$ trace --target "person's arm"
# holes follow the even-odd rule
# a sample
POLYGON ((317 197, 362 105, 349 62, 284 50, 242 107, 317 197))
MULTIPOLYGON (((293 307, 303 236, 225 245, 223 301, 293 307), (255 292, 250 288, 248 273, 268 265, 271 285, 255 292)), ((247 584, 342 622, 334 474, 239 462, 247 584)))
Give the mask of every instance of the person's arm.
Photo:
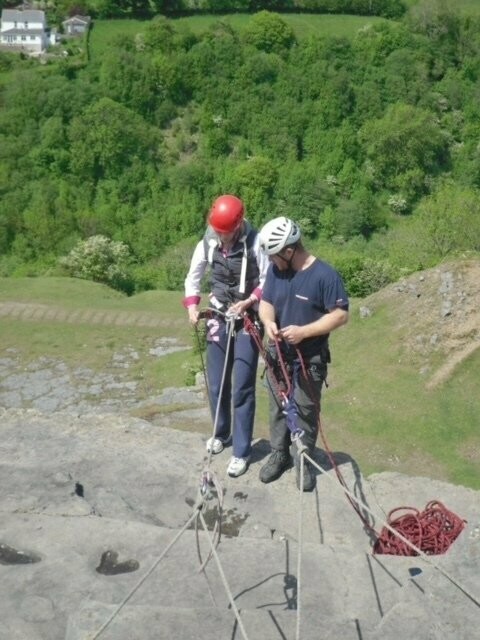
POLYGON ((185 289, 185 296, 182 302, 183 306, 187 309, 190 322, 195 325, 198 321, 199 312, 198 308, 201 298, 201 281, 206 269, 207 261, 205 254, 203 239, 197 244, 192 257, 189 270, 184 283, 185 289))
POLYGON ((275 312, 274 308, 272 304, 263 299, 259 303, 259 314, 260 320, 264 326, 267 337, 272 341, 279 336, 279 331, 276 323, 275 316, 275 312))
POLYGON ((291 344, 297 344, 306 339, 328 334, 348 322, 349 312, 345 309, 338 307, 331 310, 326 314, 317 320, 304 326, 292 325, 283 328, 280 333, 282 338, 287 342, 291 344))

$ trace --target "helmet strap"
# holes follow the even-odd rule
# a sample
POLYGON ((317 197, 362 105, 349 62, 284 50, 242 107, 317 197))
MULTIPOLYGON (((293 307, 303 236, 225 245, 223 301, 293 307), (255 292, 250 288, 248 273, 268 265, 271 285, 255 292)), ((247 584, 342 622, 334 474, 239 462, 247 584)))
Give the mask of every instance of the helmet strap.
POLYGON ((287 263, 288 269, 293 271, 292 264, 297 248, 296 244, 293 249, 292 255, 288 259, 278 253, 277 252, 276 257, 280 258, 282 260, 287 263))

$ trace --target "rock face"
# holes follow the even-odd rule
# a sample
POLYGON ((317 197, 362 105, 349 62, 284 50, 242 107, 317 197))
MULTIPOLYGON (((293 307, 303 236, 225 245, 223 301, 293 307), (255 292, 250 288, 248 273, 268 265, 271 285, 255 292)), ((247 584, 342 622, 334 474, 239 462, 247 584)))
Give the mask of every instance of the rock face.
POLYGON ((251 466, 245 475, 233 480, 226 475, 229 449, 209 460, 205 451, 205 434, 180 431, 111 413, 43 413, 36 409, 0 409, 0 511, 0 586, 1 640, 169 640, 246 638, 250 640, 321 639, 364 640, 467 640, 477 636, 480 617, 480 492, 431 480, 386 473, 364 478, 354 460, 340 451, 333 455, 352 493, 368 507, 374 530, 380 530, 388 512, 399 505, 421 508, 435 498, 468 522, 464 530, 446 554, 425 559, 372 555, 372 538, 350 505, 323 451, 317 449, 315 459, 322 468, 314 493, 300 495, 296 488, 294 471, 287 471, 276 483, 261 485, 257 473, 269 449, 266 441, 255 441, 251 466), (211 530, 222 506, 222 535, 214 555, 200 572, 200 564, 209 558, 210 547, 200 519, 195 531, 194 520, 199 513, 211 530), (199 490, 207 469, 216 483, 203 496, 199 490), (237 621, 228 593, 240 613, 237 621))
POLYGON ((443 363, 432 375, 426 387, 433 388, 448 380, 457 365, 458 365, 480 347, 480 309, 478 303, 480 292, 480 260, 473 259, 441 264, 434 268, 413 274, 408 277, 388 286, 366 298, 360 310, 361 317, 367 319, 376 312, 377 308, 386 305, 395 310, 394 329, 402 337, 402 341, 417 358, 422 372, 427 373, 433 368, 434 355, 441 354, 443 363))

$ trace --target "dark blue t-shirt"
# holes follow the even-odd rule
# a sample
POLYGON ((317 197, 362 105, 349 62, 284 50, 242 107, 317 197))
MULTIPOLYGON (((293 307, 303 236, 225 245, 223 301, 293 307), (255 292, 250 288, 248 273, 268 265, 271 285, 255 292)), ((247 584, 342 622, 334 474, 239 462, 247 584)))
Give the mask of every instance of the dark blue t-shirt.
MULTIPOLYGON (((349 305, 347 296, 342 279, 336 270, 328 264, 316 259, 307 269, 293 273, 279 271, 275 265, 271 264, 267 273, 262 295, 262 299, 274 306, 276 317, 276 322, 279 329, 291 325, 303 326, 317 320, 330 311, 338 307, 347 310, 349 305)), ((328 334, 303 340, 298 346, 302 354, 308 357, 321 353, 322 348, 328 345, 328 334)))

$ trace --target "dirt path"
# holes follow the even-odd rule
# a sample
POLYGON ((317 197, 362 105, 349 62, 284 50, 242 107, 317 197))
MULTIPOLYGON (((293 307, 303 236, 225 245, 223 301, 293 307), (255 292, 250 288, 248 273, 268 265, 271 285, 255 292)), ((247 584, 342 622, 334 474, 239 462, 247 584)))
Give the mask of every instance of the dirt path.
POLYGON ((426 389, 433 389, 441 385, 442 383, 447 381, 452 375, 456 367, 477 350, 480 346, 480 340, 466 345, 463 349, 460 349, 451 355, 443 366, 437 369, 426 385, 426 389))
POLYGON ((0 317, 16 318, 23 321, 41 321, 83 324, 100 324, 104 325, 150 327, 169 326, 173 323, 171 319, 162 318, 161 314, 156 314, 143 312, 121 311, 105 311, 88 309, 70 310, 54 306, 36 303, 4 302, 0 304, 0 317))

